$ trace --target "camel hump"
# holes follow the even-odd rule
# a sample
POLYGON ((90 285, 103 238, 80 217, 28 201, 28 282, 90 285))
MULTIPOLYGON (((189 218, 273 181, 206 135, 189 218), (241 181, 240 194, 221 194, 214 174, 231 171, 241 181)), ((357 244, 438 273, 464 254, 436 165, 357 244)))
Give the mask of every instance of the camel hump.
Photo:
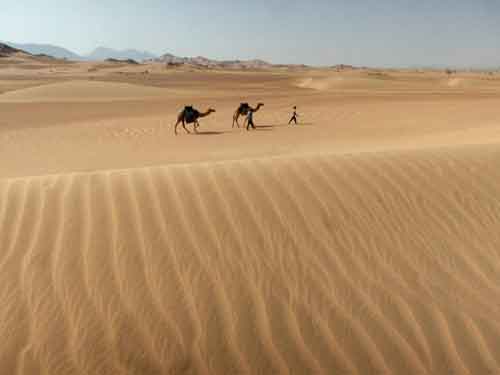
POLYGON ((239 112, 239 113, 243 115, 247 115, 250 108, 249 104, 247 103, 240 103, 239 112))
POLYGON ((199 116, 199 111, 198 111, 191 106, 185 106, 184 111, 184 116, 185 120, 187 123, 191 123, 195 121, 199 116))

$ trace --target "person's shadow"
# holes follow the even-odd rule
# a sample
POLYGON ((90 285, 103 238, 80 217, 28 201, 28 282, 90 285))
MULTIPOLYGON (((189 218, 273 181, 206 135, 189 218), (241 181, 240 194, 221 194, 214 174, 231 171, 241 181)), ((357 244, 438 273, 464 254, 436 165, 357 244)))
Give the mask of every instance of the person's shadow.
POLYGON ((289 124, 287 122, 286 126, 290 126, 293 127, 298 126, 296 127, 305 126, 314 126, 314 123, 310 122, 298 122, 297 124, 293 123, 289 124))

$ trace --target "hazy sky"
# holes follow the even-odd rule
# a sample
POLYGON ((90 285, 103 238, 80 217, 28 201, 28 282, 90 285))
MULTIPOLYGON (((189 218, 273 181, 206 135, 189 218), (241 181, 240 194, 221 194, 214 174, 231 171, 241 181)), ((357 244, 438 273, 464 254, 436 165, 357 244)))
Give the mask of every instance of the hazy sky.
POLYGON ((15 42, 32 42, 56 44, 79 53, 85 53, 98 46, 147 50, 157 54, 170 53, 186 56, 202 55, 212 58, 230 59, 235 58, 260 58, 277 63, 302 63, 318 65, 347 64, 379 66, 440 65, 500 65, 500 0, 304 0, 300 1, 268 0, 136 0, 19 0, 2 2, 0 14, 0 39, 15 42))

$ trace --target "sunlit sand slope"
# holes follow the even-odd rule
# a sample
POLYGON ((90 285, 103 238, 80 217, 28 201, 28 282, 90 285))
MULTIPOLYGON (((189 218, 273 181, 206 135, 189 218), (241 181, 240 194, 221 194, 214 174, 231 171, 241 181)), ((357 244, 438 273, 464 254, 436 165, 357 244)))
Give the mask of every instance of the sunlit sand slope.
POLYGON ((126 83, 116 83, 92 81, 85 81, 81 80, 58 83, 47 84, 39 86, 20 89, 5 93, 0 96, 0 103, 19 102, 83 102, 90 101, 90 102, 140 99, 144 100, 149 99, 160 98, 165 95, 167 89, 134 85, 126 83))
POLYGON ((0 181, 0 374, 367 374, 487 374, 500 372, 500 152, 496 147, 465 148, 335 156, 322 156, 244 161, 16 179, 0 181))

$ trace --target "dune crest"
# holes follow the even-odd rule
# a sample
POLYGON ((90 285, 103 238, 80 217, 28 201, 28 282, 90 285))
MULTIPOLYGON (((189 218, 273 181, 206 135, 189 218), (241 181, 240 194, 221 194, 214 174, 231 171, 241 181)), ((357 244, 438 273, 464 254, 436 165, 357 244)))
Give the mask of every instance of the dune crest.
POLYGON ((500 176, 498 148, 491 146, 339 156, 317 156, 182 166, 0 180, 0 337, 0 373, 5 374, 296 374, 483 374, 500 372, 500 265, 498 261, 500 176))
POLYGON ((333 88, 337 88, 341 86, 343 78, 338 76, 336 77, 310 77, 299 80, 296 84, 299 88, 312 89, 320 91, 325 91, 333 88))
POLYGON ((11 91, 0 95, 0 102, 71 102, 131 100, 143 100, 164 97, 167 89, 135 85, 127 83, 106 82, 86 80, 71 81, 54 83, 11 91))

